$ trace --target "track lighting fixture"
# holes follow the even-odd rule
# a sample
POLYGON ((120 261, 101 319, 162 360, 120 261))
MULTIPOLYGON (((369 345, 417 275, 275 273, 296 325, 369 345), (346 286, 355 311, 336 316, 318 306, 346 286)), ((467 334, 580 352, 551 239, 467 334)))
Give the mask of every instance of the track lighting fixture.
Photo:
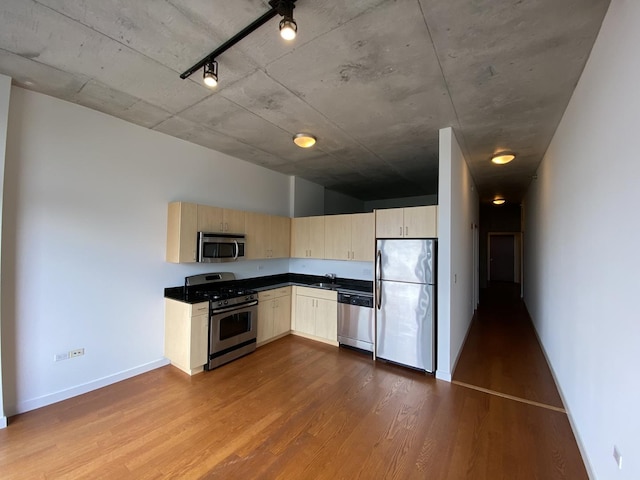
POLYGON ((285 18, 281 20, 279 24, 280 34, 283 39, 288 41, 292 40, 296 37, 297 29, 297 24, 292 18, 290 19, 285 18))
POLYGON ((204 67, 203 81, 208 87, 213 88, 217 86, 218 82, 218 65, 217 61, 213 60, 213 61, 206 63, 204 67))
POLYGON ((186 79, 199 69, 203 68, 204 81, 206 85, 213 88, 218 84, 218 73, 217 69, 218 65, 215 59, 231 47, 277 15, 284 17, 280 22, 279 27, 281 37, 286 40, 291 40, 295 38, 297 31, 297 25, 293 17, 293 11, 296 0, 269 0, 270 10, 225 42, 219 47, 180 75, 181 79, 186 79))

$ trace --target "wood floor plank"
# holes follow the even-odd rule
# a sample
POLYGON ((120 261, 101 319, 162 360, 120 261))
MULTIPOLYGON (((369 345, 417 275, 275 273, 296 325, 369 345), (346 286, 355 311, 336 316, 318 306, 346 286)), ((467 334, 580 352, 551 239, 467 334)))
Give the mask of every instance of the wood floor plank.
POLYGON ((0 431, 0 472, 3 480, 80 478, 155 479, 435 479, 587 479, 566 415, 433 379, 419 372, 378 362, 358 353, 318 343, 300 337, 289 336, 263 346, 254 353, 211 372, 189 377, 170 365, 88 394, 12 418, 8 428, 0 431))

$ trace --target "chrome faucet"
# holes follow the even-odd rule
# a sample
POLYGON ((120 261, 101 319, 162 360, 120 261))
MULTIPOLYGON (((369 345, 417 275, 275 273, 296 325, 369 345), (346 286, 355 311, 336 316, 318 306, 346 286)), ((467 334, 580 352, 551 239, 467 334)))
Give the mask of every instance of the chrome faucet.
POLYGON ((325 277, 329 278, 331 281, 331 283, 335 283, 336 278, 336 274, 334 273, 329 273, 325 274, 325 277))

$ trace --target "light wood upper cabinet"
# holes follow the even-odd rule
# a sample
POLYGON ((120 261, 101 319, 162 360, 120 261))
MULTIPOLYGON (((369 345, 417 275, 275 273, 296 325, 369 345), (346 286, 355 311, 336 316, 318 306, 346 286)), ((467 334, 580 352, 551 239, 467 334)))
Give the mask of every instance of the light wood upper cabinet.
POLYGON ((376 238, 437 238, 437 206, 419 206, 417 207, 408 207, 404 208, 376 210, 376 238))
POLYGON ((192 203, 182 202, 171 202, 168 207, 167 238, 166 257, 166 261, 174 263, 187 263, 196 261, 197 239, 197 205, 192 203))
POLYGON ((289 217, 275 216, 271 215, 270 218, 271 233, 270 231, 270 258, 289 258, 290 254, 291 228, 291 220, 289 217))
POLYGON ((250 212, 246 212, 245 217, 246 251, 246 259, 253 259, 276 258, 288 258, 290 250, 291 226, 291 220, 287 217, 283 217, 250 212))
POLYGON ((300 217, 291 219, 291 256, 298 258, 324 258, 325 250, 325 216, 316 216, 314 217, 300 217))
POLYGON ((374 213, 364 213, 362 214, 338 215, 325 216, 325 254, 324 258, 342 260, 373 261, 374 255, 375 232, 374 231, 374 213))
POLYGON ((350 215, 331 215, 325 217, 325 259, 347 260, 351 260, 352 250, 351 242, 352 238, 352 223, 350 215))
POLYGON ((417 207, 412 207, 404 208, 404 216, 405 238, 428 238, 437 237, 437 206, 421 206, 417 207))
POLYGON ((170 360, 173 365, 190 375, 203 371, 203 366, 207 363, 208 347, 208 324, 209 302, 190 304, 171 299, 165 299, 165 337, 164 356, 170 360))
POLYGON ((231 209, 225 209, 218 207, 203 205, 197 205, 197 231, 213 233, 217 233, 240 234, 245 233, 245 212, 231 209))

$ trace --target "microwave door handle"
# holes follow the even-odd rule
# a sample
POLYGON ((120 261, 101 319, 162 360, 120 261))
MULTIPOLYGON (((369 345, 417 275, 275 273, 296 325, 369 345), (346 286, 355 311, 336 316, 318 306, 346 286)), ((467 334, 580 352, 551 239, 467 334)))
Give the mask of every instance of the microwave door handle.
POLYGON ((239 251, 239 245, 237 241, 235 240, 234 239, 235 249, 235 254, 233 259, 236 260, 238 259, 239 251))

